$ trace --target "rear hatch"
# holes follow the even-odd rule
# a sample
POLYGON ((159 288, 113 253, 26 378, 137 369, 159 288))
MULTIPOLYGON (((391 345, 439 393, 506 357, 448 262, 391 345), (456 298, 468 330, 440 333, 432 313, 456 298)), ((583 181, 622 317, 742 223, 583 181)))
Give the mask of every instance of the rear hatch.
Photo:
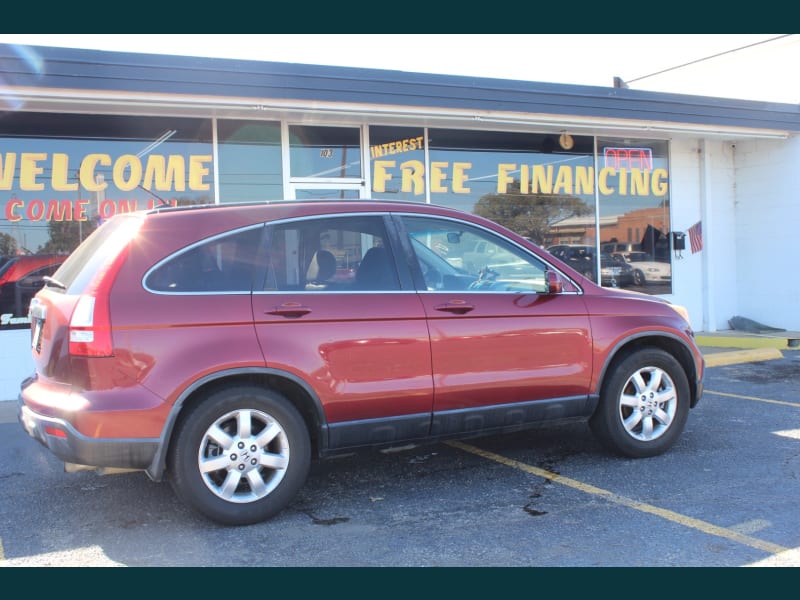
POLYGON ((71 358, 109 356, 112 352, 108 295, 115 275, 124 260, 129 245, 142 223, 142 216, 134 213, 113 217, 94 232, 74 251, 54 274, 46 279, 45 287, 36 294, 30 305, 32 354, 38 376, 52 381, 73 384, 78 383, 71 368, 71 358))

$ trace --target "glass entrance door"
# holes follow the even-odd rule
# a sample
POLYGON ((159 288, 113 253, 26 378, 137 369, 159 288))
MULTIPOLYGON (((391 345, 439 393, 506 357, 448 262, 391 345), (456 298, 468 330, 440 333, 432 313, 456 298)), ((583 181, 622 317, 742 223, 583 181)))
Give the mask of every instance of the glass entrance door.
POLYGON ((289 198, 301 200, 335 200, 358 199, 366 196, 366 188, 362 147, 362 128, 355 126, 288 125, 288 180, 286 187, 289 198))

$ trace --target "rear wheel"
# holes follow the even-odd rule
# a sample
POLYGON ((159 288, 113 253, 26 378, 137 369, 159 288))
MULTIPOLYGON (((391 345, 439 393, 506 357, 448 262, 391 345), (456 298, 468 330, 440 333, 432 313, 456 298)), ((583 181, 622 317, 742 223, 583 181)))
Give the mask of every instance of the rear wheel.
POLYGON ((244 525, 263 521, 277 513, 289 503, 304 483, 309 471, 311 452, 308 432, 302 417, 281 394, 250 385, 217 391, 191 410, 177 431, 169 458, 170 482, 179 498, 200 513, 213 520, 226 525, 244 525))
POLYGON ((611 371, 601 393, 600 404, 590 420, 590 425, 597 438, 608 448, 623 455, 636 458, 653 456, 663 453, 673 445, 683 430, 688 415, 690 396, 688 381, 684 370, 674 357, 660 349, 644 349, 630 355, 611 367, 611 371))

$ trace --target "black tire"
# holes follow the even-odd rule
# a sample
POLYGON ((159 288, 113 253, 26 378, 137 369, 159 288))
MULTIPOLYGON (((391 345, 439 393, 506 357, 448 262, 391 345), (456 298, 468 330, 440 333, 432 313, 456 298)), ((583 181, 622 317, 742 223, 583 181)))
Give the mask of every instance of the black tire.
POLYGON ((196 511, 212 520, 225 525, 243 525, 261 522, 273 516, 289 504, 306 480, 310 466, 311 448, 309 434, 303 419, 293 405, 277 392, 254 386, 238 386, 212 393, 188 413, 176 432, 168 459, 169 480, 177 496, 196 511))
POLYGON ((645 276, 643 272, 639 269, 635 269, 633 273, 633 281, 634 285, 639 286, 644 286, 646 282, 645 276))
POLYGON ((689 410, 690 390, 686 374, 677 360, 665 351, 649 348, 634 352, 611 366, 607 378, 602 387, 600 402, 589 423, 593 432, 602 444, 615 453, 634 458, 650 457, 661 454, 670 448, 676 441, 684 428, 689 410))

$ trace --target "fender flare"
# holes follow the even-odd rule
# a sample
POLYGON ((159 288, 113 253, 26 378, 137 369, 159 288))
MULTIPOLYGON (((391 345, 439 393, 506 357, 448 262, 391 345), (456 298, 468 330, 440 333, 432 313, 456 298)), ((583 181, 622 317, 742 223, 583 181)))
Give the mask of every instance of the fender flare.
POLYGON ((319 425, 320 447, 326 447, 328 443, 328 426, 322 404, 318 396, 306 382, 292 373, 278 369, 263 367, 243 367, 227 369, 209 374, 195 381, 185 389, 181 393, 171 408, 158 439, 158 448, 152 461, 146 470, 147 475, 154 481, 161 481, 165 470, 167 449, 176 423, 186 401, 199 389, 213 382, 234 376, 253 375, 275 377, 288 380, 302 388, 312 401, 313 409, 319 425))
MULTIPOLYGON (((687 378, 694 397, 691 403, 691 407, 695 405, 699 399, 699 395, 698 390, 702 389, 698 377, 698 373, 702 372, 702 365, 696 365, 694 358, 694 352, 688 343, 682 337, 666 331, 654 330, 637 333, 619 340, 607 354, 606 359, 598 375, 597 381, 593 396, 599 400, 602 387, 607 375, 608 370, 611 365, 619 354, 623 347, 627 346, 632 342, 646 338, 669 338, 671 341, 679 343, 693 364, 693 373, 687 371, 687 378)), ((682 357, 676 357, 682 366, 686 366, 682 357)))

